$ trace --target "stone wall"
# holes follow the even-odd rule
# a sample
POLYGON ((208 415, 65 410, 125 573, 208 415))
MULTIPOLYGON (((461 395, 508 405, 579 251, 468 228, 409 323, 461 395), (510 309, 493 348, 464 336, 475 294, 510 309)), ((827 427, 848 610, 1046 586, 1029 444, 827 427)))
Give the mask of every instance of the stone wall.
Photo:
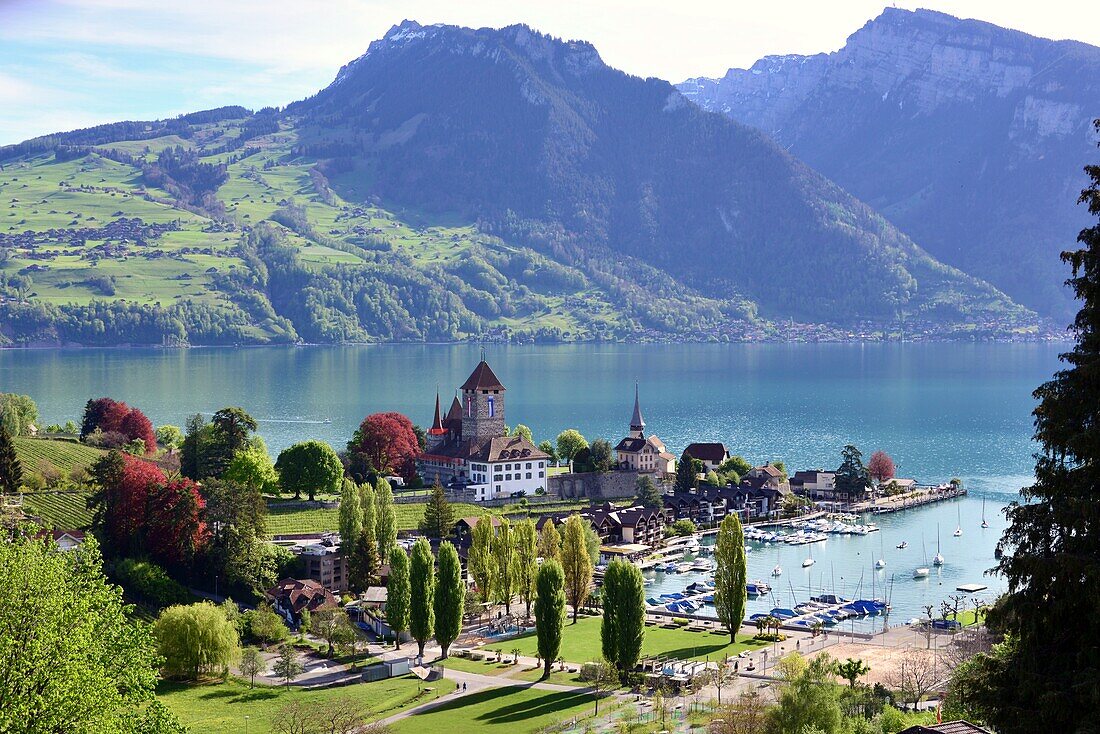
POLYGON ((639 473, 632 471, 621 470, 603 473, 558 474, 548 478, 548 494, 565 499, 616 499, 633 497, 636 493, 636 484, 639 473))

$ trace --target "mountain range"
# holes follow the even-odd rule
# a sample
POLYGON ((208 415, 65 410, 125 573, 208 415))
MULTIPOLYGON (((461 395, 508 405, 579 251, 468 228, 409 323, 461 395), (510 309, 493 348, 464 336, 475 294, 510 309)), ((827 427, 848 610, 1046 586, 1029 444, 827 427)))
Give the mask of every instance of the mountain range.
POLYGON ((763 57, 749 69, 730 69, 722 79, 695 78, 677 86, 694 103, 766 132, 791 153, 873 207, 937 259, 990 282, 1018 302, 1065 323, 1074 309, 1068 290, 1060 286, 1069 273, 1058 257, 1087 223, 1087 212, 1073 204, 1086 180, 1081 167, 1094 158, 1098 137, 1091 123, 1100 113, 1100 48, 1073 41, 1050 41, 976 20, 963 20, 933 11, 889 8, 849 37, 842 50, 826 54, 763 57))
POLYGON ((8 227, 0 220, 0 339, 15 343, 223 343, 388 341, 462 339, 688 339, 849 338, 855 334, 963 337, 1036 333, 1040 317, 987 280, 931 254, 876 192, 848 193, 851 186, 784 140, 760 99, 756 118, 735 120, 741 105, 707 100, 753 98, 728 94, 727 80, 680 85, 631 76, 606 66, 590 43, 557 40, 524 26, 479 30, 404 21, 341 69, 329 87, 284 109, 219 108, 161 121, 119 123, 38 138, 0 150, 0 202, 8 203, 8 227))

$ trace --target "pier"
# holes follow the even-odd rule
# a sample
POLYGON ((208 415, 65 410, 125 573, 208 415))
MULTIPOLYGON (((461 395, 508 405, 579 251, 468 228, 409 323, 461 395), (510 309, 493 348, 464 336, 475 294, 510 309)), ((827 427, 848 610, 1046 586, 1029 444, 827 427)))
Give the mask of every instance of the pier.
POLYGON ((873 514, 887 514, 935 503, 959 498, 967 495, 967 489, 960 487, 947 486, 922 489, 915 493, 894 497, 880 498, 855 505, 851 508, 856 512, 869 512, 873 514))

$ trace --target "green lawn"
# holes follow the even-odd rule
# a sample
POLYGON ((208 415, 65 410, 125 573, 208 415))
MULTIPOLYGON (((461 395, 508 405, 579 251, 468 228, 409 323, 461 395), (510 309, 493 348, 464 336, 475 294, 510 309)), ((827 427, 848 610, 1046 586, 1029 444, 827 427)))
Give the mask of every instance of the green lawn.
POLYGON ((538 731, 558 721, 582 715, 593 708, 592 694, 576 691, 547 691, 515 686, 508 686, 469 694, 456 698, 425 712, 401 720, 392 726, 397 734, 417 734, 436 731, 457 734, 506 731, 510 734, 519 734, 538 731))
MULTIPOLYGON (((767 645, 748 636, 739 638, 737 644, 730 644, 729 637, 700 632, 689 632, 682 629, 662 629, 658 627, 646 627, 642 656, 662 656, 680 659, 719 659, 727 655, 735 655, 745 650, 758 648, 767 645)), ((567 621, 564 631, 561 652, 561 656, 570 662, 579 663, 596 659, 600 654, 600 617, 581 618, 575 626, 567 621)), ((537 640, 534 632, 515 638, 487 644, 484 649, 501 649, 508 653, 514 648, 520 649, 522 655, 533 656, 537 655, 537 640)))
POLYGON ((425 684, 412 675, 383 681, 326 689, 307 691, 294 687, 289 688, 260 686, 250 690, 247 684, 234 680, 225 683, 202 685, 163 682, 158 688, 158 697, 193 734, 216 734, 247 731, 251 734, 265 734, 273 731, 272 724, 281 707, 294 699, 327 701, 347 697, 359 704, 370 719, 384 718, 408 707, 429 701, 454 688, 453 684, 445 680, 425 684), (433 689, 424 693, 423 688, 433 689))

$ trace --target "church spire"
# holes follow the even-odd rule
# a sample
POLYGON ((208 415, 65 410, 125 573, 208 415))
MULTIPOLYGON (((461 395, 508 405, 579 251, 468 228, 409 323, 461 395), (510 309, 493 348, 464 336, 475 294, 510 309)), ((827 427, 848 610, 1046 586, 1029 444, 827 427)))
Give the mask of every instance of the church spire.
POLYGON ((645 423, 641 413, 639 395, 638 383, 636 381, 636 390, 633 414, 630 427, 631 432, 635 432, 640 434, 644 431, 645 423))
POLYGON ((447 432, 443 426, 440 405, 440 400, 438 388, 437 389, 435 400, 435 406, 433 422, 432 426, 429 432, 432 435, 441 435, 447 432))

